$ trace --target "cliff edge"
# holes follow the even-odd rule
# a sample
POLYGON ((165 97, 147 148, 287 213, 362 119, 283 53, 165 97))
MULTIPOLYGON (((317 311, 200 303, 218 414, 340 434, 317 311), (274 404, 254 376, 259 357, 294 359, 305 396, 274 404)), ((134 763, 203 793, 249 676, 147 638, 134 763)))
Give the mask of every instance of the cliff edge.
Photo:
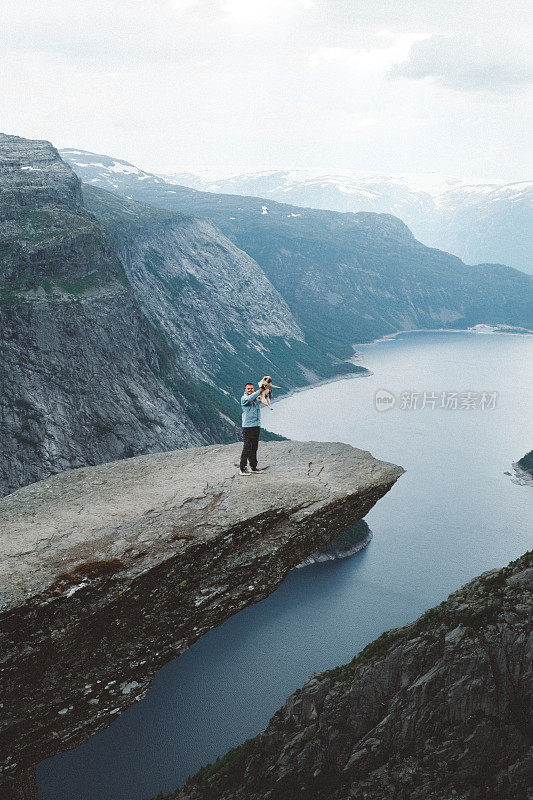
POLYGON ((286 442, 262 444, 261 456, 270 466, 263 474, 242 478, 235 474, 240 445, 223 445, 153 454, 97 466, 68 471, 23 488, 0 500, 0 643, 3 696, 0 757, 6 796, 16 796, 16 783, 27 779, 28 770, 42 759, 80 744, 148 691, 152 677, 161 666, 187 649, 197 638, 243 608, 262 599, 277 588, 289 570, 364 516, 404 472, 401 467, 376 460, 368 453, 343 444, 286 442))

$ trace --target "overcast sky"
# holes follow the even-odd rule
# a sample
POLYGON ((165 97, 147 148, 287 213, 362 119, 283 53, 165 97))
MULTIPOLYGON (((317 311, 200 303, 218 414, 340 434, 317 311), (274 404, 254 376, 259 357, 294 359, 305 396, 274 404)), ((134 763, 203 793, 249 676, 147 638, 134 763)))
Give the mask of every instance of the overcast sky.
POLYGON ((0 0, 0 131, 125 158, 146 169, 163 172, 209 168, 240 171, 279 168, 347 169, 446 173, 475 178, 532 179, 533 6, 530 0, 335 0, 48 0, 0 0))

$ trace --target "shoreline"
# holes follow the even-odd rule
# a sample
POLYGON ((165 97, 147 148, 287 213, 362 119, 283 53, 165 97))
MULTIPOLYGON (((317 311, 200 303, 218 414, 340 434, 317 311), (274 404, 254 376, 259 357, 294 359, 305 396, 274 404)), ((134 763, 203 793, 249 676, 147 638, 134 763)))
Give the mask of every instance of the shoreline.
POLYGON ((305 386, 295 388, 277 397, 273 405, 281 400, 285 400, 300 392, 317 388, 331 383, 360 378, 370 377, 375 373, 355 361, 358 355, 356 348, 370 346, 392 340, 403 334, 418 333, 468 333, 486 335, 500 334, 505 335, 516 335, 520 336, 533 335, 533 330, 522 328, 512 329, 512 326, 504 326, 507 330, 499 330, 496 325, 480 324, 479 327, 474 326, 462 329, 443 328, 431 329, 418 329, 400 330, 366 342, 359 342, 352 345, 354 353, 350 358, 346 359, 346 363, 351 363, 366 370, 364 373, 348 374, 342 374, 310 383, 305 386))
POLYGON ((402 334, 417 333, 431 333, 435 332, 442 333, 467 333, 487 335, 501 334, 506 335, 533 335, 533 330, 522 328, 517 328, 513 329, 513 326, 502 326, 503 329, 499 330, 497 325, 479 324, 479 326, 472 326, 468 328, 462 328, 458 329, 452 328, 422 329, 414 329, 402 330, 387 334, 377 339, 374 339, 368 342, 360 342, 353 345, 354 347, 362 347, 379 343, 391 340, 402 334))
MULTIPOLYGON (((278 402, 289 398, 298 393, 339 381, 371 377, 374 373, 365 367, 361 367, 366 371, 359 373, 352 373, 344 374, 340 373, 336 376, 320 380, 301 387, 297 387, 282 395, 275 398, 275 402, 272 403, 273 407, 278 402)), ((348 359, 345 361, 352 363, 352 359, 348 359)))

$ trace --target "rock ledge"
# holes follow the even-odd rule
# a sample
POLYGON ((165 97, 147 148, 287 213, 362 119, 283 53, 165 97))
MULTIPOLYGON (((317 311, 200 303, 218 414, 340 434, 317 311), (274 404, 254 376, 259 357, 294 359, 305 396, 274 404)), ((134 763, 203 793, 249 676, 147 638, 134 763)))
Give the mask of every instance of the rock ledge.
POLYGON ((146 693, 156 670, 188 648, 198 637, 241 609, 266 597, 279 585, 290 569, 366 514, 402 474, 403 468, 374 459, 370 454, 343 444, 285 442, 261 444, 260 457, 271 466, 262 474, 243 478, 235 474, 240 445, 224 445, 155 454, 98 466, 69 471, 21 489, 0 501, 0 561, 1 669, 4 692, 0 761, 5 777, 15 777, 43 759, 81 743, 146 693))

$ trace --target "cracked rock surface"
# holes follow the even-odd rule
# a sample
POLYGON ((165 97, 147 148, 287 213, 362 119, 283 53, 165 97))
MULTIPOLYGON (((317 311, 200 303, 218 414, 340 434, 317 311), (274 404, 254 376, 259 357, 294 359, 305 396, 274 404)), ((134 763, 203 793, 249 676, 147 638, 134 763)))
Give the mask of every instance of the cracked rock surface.
POLYGON ((365 515, 402 474, 403 468, 374 459, 370 454, 342 443, 261 443, 260 457, 269 467, 263 474, 240 477, 235 473, 241 445, 223 445, 160 453, 65 472, 21 489, 0 500, 0 645, 3 694, 0 764, 8 783, 43 759, 81 743, 146 693, 156 670, 188 648, 197 638, 241 609, 266 597, 279 585, 289 570, 365 515))

